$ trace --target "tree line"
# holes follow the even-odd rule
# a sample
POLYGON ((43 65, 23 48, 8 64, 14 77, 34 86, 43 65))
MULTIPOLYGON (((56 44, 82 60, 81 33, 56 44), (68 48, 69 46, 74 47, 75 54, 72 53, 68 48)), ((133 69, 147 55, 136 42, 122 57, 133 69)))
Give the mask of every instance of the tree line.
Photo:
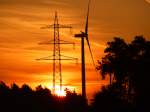
POLYGON ((74 91, 72 92, 67 89, 66 90, 66 96, 64 97, 58 96, 51 94, 51 91, 47 88, 43 88, 41 85, 37 86, 35 90, 31 89, 28 85, 25 84, 21 86, 23 87, 18 87, 18 85, 14 84, 11 85, 11 87, 7 86, 4 82, 0 82, 0 112, 82 112, 83 98, 74 91))

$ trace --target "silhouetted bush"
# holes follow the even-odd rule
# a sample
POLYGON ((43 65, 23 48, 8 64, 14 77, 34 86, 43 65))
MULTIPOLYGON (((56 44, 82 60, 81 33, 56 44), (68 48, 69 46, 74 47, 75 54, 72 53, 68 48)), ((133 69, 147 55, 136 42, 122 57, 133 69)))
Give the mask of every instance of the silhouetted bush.
POLYGON ((66 92, 66 97, 61 97, 54 95, 52 95, 50 90, 41 86, 36 87, 35 91, 34 89, 33 91, 29 86, 25 84, 24 84, 20 89, 18 85, 14 84, 11 85, 11 87, 8 87, 4 82, 0 82, 0 112, 71 112, 69 111, 76 112, 82 112, 82 107, 83 103, 81 95, 77 95, 77 93, 69 91, 68 89, 66 92))
POLYGON ((102 87, 102 90, 100 92, 96 93, 92 102, 92 108, 93 112, 133 112, 134 109, 131 103, 129 103, 125 98, 124 100, 123 93, 122 91, 119 91, 123 89, 121 87, 120 89, 117 83, 113 83, 112 85, 109 85, 105 87, 102 87))

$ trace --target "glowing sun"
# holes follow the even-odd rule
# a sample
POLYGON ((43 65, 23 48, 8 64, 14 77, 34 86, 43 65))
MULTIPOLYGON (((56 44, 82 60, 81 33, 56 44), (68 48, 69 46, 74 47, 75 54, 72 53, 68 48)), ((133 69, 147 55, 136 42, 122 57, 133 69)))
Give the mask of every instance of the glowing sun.
MULTIPOLYGON (((66 95, 66 89, 67 89, 72 92, 73 91, 75 90, 75 87, 69 86, 62 86, 62 90, 60 90, 60 86, 58 85, 56 85, 55 88, 55 90, 53 94, 57 96, 60 96, 65 97, 66 95)), ((46 86, 51 90, 53 90, 53 86, 51 85, 52 86, 46 86)))
POLYGON ((63 90, 55 90, 55 94, 58 96, 66 96, 66 92, 63 90))

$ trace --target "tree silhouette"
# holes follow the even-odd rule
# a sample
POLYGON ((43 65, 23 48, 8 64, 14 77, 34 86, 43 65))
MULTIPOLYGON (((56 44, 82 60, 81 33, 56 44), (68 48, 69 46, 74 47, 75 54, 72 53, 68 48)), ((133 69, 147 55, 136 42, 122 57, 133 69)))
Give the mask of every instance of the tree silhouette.
MULTIPOLYGON (((125 59, 128 57, 126 57, 128 45, 126 44, 124 40, 116 37, 115 36, 114 41, 110 42, 107 43, 108 47, 106 48, 104 52, 106 53, 105 57, 103 57, 101 62, 99 62, 100 65, 98 67, 99 70, 101 70, 102 77, 105 78, 105 77, 108 73, 110 75, 110 79, 111 79, 112 76, 113 75, 116 80, 121 81, 118 83, 122 83, 124 82, 125 72, 125 64, 127 63, 125 59)), ((111 84, 112 79, 110 82, 111 84)))
POLYGON ((44 89, 41 85, 37 86, 35 90, 32 90, 28 85, 24 84, 21 88, 17 85, 15 83, 10 86, 12 87, 8 87, 4 82, 0 82, 0 112, 50 112, 48 111, 57 112, 71 112, 69 111, 76 112, 82 112, 84 102, 82 96, 77 94, 74 90, 74 92, 72 92, 67 89, 66 92, 66 97, 61 97, 51 94, 51 92, 49 89, 45 88, 44 89))
POLYGON ((65 112, 83 112, 84 102, 85 104, 84 99, 82 96, 83 95, 76 95, 78 94, 74 91, 75 92, 70 92, 67 88, 66 91, 66 97, 64 103, 65 101, 65 107, 66 105, 65 110, 65 112))
MULTIPOLYGON (((136 36, 132 42, 130 43, 126 43, 123 39, 117 38, 115 37, 113 41, 107 43, 107 47, 104 52, 106 53, 106 54, 99 63, 97 69, 100 70, 102 76, 105 80, 106 75, 110 74, 110 77, 113 76, 115 80, 115 84, 117 84, 119 89, 121 98, 125 99, 129 102, 133 104, 133 107, 135 107, 135 110, 141 112, 141 111, 144 112, 148 109, 149 106, 147 102, 149 98, 149 88, 150 90, 149 84, 149 80, 148 76, 150 73, 149 69, 150 61, 150 41, 146 41, 143 36, 136 36)), ((112 83, 110 79, 110 84, 112 83)))
POLYGON ((120 88, 117 83, 112 83, 112 84, 105 87, 102 87, 102 90, 95 95, 93 100, 92 101, 92 111, 95 112, 127 112, 131 111, 132 112, 133 109, 131 103, 130 103, 125 99, 122 97, 123 93, 124 92, 119 90, 121 89, 125 90, 124 88, 120 88))

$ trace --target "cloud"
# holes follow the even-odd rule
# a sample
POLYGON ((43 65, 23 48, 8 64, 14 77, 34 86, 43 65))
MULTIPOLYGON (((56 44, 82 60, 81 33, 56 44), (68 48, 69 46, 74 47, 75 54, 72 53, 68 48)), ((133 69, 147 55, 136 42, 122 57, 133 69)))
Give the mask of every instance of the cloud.
POLYGON ((150 0, 144 0, 149 3, 150 3, 150 0))

